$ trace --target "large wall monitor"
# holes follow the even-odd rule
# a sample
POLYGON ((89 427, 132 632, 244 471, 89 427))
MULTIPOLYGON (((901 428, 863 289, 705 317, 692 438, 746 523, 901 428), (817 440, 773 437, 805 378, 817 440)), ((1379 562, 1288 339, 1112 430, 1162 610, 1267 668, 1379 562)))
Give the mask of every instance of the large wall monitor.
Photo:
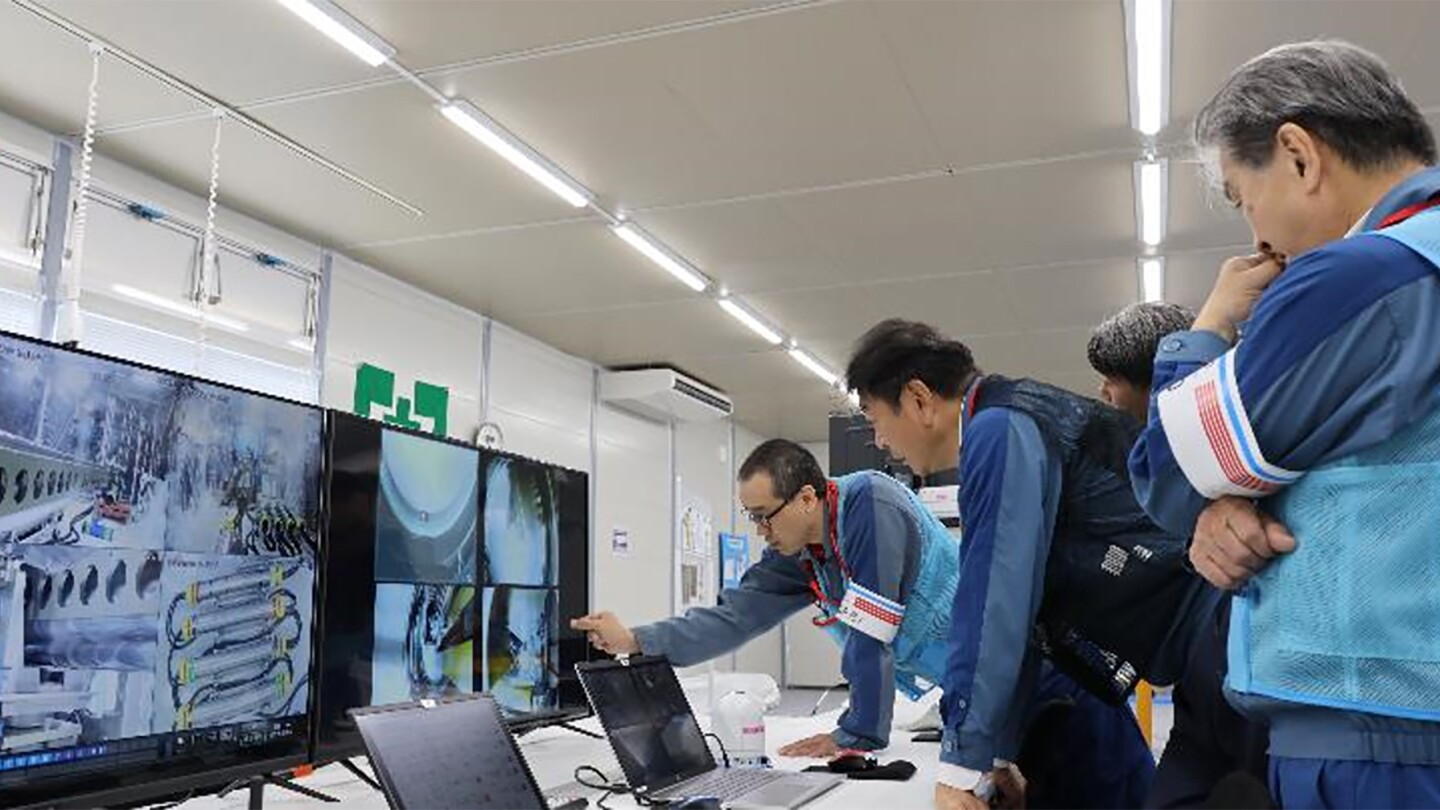
POLYGON ((299 764, 306 754, 317 537, 320 520, 323 414, 315 408, 12 336, 0 335, 0 806, 59 801, 119 801, 299 764))

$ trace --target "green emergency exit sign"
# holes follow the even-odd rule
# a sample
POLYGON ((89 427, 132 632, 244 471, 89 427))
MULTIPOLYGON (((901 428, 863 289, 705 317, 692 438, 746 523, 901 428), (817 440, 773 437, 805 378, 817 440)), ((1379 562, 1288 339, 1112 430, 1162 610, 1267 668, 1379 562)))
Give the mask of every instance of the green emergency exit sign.
POLYGON ((448 388, 420 381, 414 383, 412 397, 397 397, 395 373, 386 369, 362 363, 357 369, 354 398, 354 413, 365 418, 378 419, 388 424, 432 433, 438 436, 447 436, 449 395, 448 388))

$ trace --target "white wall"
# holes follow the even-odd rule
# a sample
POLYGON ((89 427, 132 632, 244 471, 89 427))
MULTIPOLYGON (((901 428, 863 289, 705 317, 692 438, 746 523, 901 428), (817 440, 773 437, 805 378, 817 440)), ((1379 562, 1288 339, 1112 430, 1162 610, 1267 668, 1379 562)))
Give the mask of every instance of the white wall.
MULTIPOLYGON (((777 628, 754 640, 739 650, 735 657, 735 670, 745 672, 767 672, 783 682, 782 659, 782 628, 777 628)), ((745 459, 765 438, 746 428, 737 426, 735 430, 735 443, 734 463, 737 468, 745 459)), ((758 560, 764 547, 763 541, 755 535, 754 528, 738 514, 738 507, 734 507, 734 519, 737 531, 750 536, 752 561, 758 560)))
MULTIPOLYGON (((818 611, 808 610, 786 622, 784 638, 784 668, 786 685, 797 687, 831 687, 843 681, 840 671, 841 658, 840 648, 826 632, 813 626, 811 619, 818 611)), ((827 441, 802 445, 818 460, 822 470, 828 471, 829 450, 827 441)))

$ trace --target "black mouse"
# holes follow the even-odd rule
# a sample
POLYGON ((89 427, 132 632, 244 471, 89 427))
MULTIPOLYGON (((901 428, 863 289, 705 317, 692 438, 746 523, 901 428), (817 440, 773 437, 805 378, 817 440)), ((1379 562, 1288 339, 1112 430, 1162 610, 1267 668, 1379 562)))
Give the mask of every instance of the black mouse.
POLYGON ((869 770, 876 767, 876 760, 859 754, 850 753, 839 756, 826 763, 831 773, 845 774, 869 770))
POLYGON ((709 796, 703 796, 684 799, 670 805, 670 807, 680 810, 721 810, 721 805, 720 801, 717 797, 709 796))

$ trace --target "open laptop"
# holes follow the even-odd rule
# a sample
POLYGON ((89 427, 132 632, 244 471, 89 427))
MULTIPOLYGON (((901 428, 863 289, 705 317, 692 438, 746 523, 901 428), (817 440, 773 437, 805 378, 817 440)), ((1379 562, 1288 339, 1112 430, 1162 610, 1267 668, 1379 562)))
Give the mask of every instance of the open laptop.
POLYGON ((395 810, 430 810, 443 807, 458 810, 546 810, 547 803, 492 698, 485 695, 467 695, 444 699, 351 710, 389 806, 395 810))
POLYGON ((635 792, 652 800, 673 801, 690 798, 715 797, 726 808, 797 808, 836 787, 843 779, 834 775, 751 769, 721 769, 716 763, 667 658, 638 655, 625 661, 602 661, 577 664, 576 669, 585 692, 608 737, 628 783, 635 792))

